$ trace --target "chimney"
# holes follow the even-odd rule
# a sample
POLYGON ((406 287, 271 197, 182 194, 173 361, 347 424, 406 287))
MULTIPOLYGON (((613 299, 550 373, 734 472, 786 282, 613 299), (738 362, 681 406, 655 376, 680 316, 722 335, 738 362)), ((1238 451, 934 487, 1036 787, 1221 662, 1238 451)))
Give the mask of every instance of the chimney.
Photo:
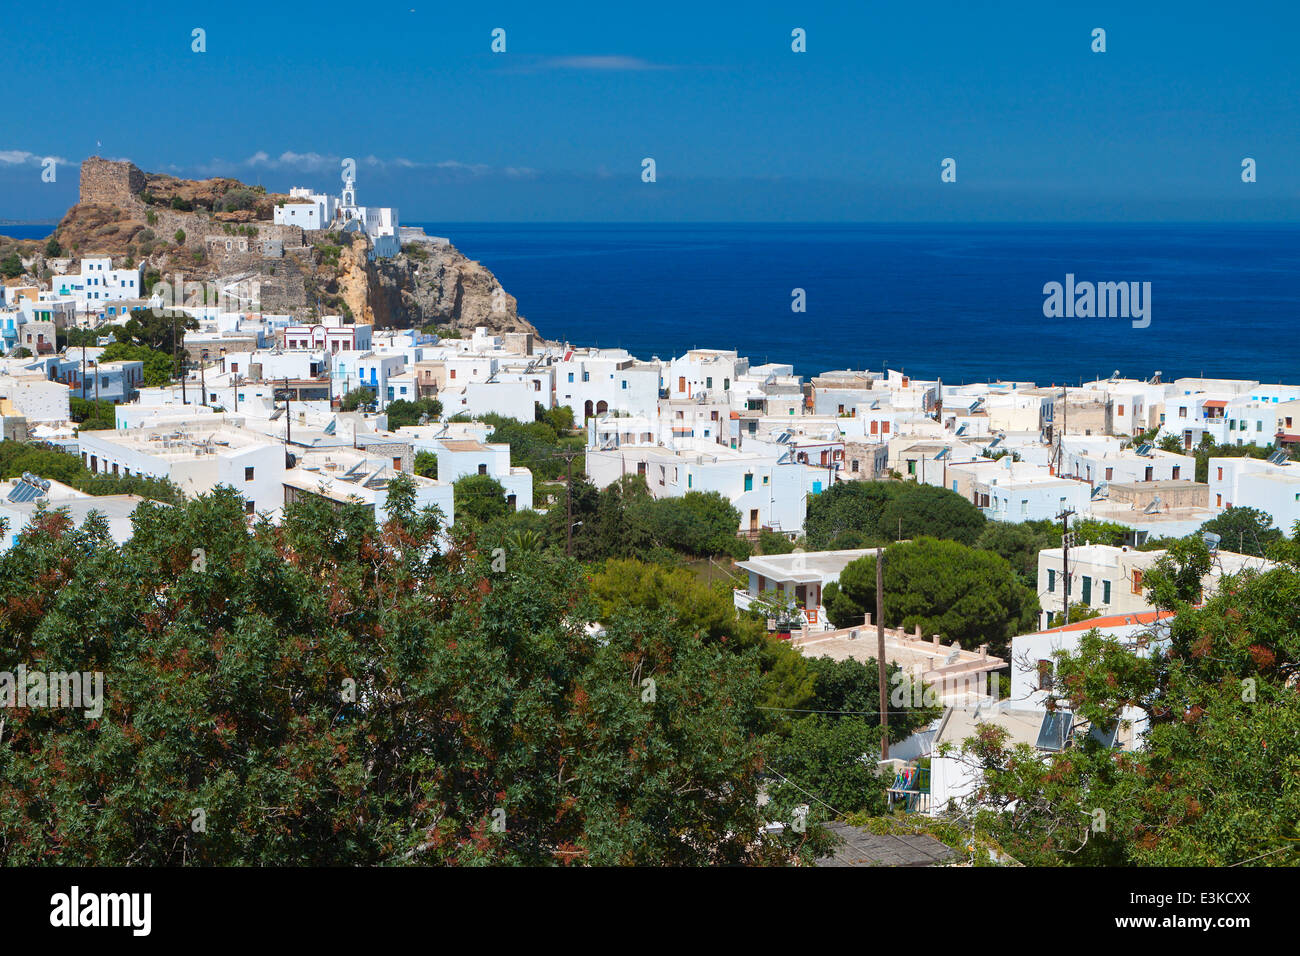
POLYGON ((868 612, 864 614, 864 628, 870 628, 872 623, 872 614, 868 612))
POLYGON ((979 655, 981 659, 987 659, 988 655, 988 644, 981 644, 978 648, 979 655))

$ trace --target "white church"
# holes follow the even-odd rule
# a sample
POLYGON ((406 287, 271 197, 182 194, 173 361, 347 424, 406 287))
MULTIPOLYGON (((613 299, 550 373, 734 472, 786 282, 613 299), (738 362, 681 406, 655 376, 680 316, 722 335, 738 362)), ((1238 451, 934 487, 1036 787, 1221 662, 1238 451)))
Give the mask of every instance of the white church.
POLYGON ((299 226, 305 230, 336 229, 346 232, 364 232, 372 242, 371 259, 396 256, 400 251, 398 210, 391 207, 365 207, 357 204, 355 177, 349 173, 345 179, 341 197, 315 193, 309 187, 293 187, 290 191, 291 201, 276 206, 274 210, 274 222, 279 225, 299 226))

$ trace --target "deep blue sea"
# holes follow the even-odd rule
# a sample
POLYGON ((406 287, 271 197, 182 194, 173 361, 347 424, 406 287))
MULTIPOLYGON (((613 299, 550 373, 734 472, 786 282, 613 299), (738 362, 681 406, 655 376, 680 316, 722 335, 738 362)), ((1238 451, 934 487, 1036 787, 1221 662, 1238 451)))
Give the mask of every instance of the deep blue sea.
POLYGON ((446 236, 468 256, 481 260, 519 301, 519 310, 548 338, 626 348, 639 357, 676 355, 691 347, 735 348, 755 361, 788 361, 803 376, 835 368, 894 368, 950 382, 1013 378, 1049 384, 1121 374, 1145 379, 1158 369, 1167 381, 1182 375, 1226 376, 1300 384, 1300 361, 1291 345, 1300 322, 1300 225, 615 225, 427 224, 426 232, 446 236), (1126 319, 1048 319, 1043 316, 1044 283, 1064 282, 1067 271, 1079 281, 1151 281, 1151 325, 1138 330, 1126 319), (806 313, 790 311, 794 288, 806 290, 806 313))
MULTIPOLYGON (((788 361, 803 376, 834 368, 895 368, 952 383, 1003 378, 1051 384, 1092 379, 1118 370, 1128 377, 1224 376, 1300 384, 1300 361, 1293 346, 1300 319, 1300 225, 961 225, 511 224, 421 223, 430 234, 446 236, 467 255, 483 262, 518 300, 520 310, 547 338, 628 349, 637 356, 666 358, 694 347, 735 348, 755 361, 788 361), (1043 284, 1064 281, 1069 272, 1079 281, 1151 282, 1151 326, 1139 330, 1124 318, 1045 319, 1043 284), (807 312, 791 312, 792 291, 805 289, 807 312)), ((49 227, 0 227, 4 234, 42 238, 49 227)))

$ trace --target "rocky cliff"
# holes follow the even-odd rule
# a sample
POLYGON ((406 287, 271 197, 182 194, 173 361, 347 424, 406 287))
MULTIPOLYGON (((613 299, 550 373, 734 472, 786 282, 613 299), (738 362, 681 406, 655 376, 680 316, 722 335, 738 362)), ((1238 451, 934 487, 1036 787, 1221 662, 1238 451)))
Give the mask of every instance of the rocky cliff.
MULTIPOLYGON (((146 273, 183 274, 186 281, 229 281, 235 278, 255 279, 261 284, 263 309, 307 317, 317 312, 339 312, 386 329, 435 325, 469 332, 480 325, 494 332, 535 332, 535 328, 517 312, 517 303, 483 264, 469 259, 448 243, 425 241, 407 244, 399 257, 370 261, 366 238, 327 231, 304 233, 300 228, 273 225, 272 207, 286 197, 227 178, 196 181, 142 172, 132 164, 94 157, 82 163, 79 202, 68 211, 54 233, 64 256, 111 255, 115 265, 145 263, 146 273)), ((33 275, 48 269, 42 245, 23 243, 22 254, 33 275)))

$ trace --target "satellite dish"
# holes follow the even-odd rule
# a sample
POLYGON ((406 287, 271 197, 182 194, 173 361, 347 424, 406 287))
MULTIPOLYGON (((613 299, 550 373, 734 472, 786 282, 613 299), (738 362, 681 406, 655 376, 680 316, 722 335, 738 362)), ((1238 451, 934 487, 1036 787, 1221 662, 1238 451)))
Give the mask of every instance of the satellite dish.
POLYGON ((960 646, 955 645, 945 659, 944 664, 945 666, 953 664, 959 659, 961 652, 960 646))
POLYGON ((1218 533, 1206 532, 1201 535, 1204 542, 1211 553, 1215 553, 1217 551, 1221 541, 1221 537, 1218 533))

